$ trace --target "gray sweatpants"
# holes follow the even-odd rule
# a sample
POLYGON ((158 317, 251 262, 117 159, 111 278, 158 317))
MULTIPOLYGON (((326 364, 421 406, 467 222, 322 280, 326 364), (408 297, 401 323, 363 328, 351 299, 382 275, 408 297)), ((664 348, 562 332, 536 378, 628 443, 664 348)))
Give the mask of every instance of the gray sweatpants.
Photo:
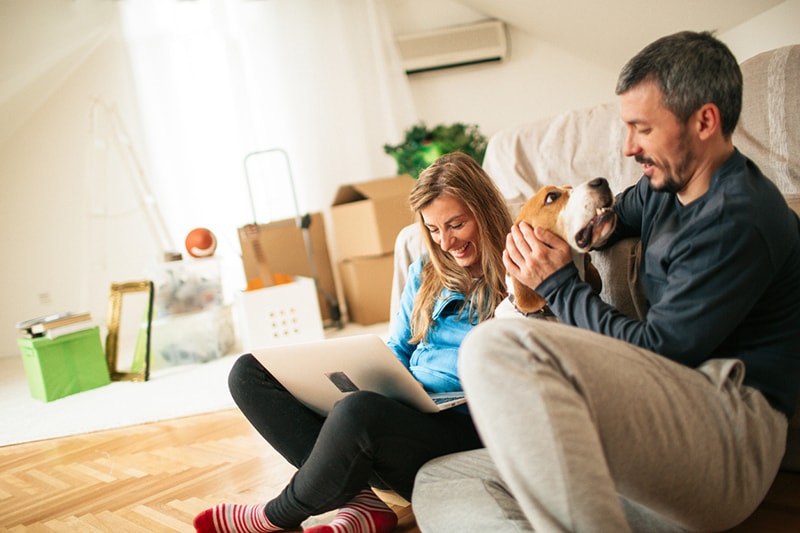
POLYGON ((712 359, 695 370, 629 344, 588 331, 542 320, 512 318, 491 320, 476 327, 463 342, 459 367, 472 414, 487 449, 445 456, 426 464, 417 476, 413 496, 414 514, 423 533, 516 532, 608 532, 717 531, 733 527, 751 514, 764 497, 777 472, 784 452, 787 424, 785 415, 773 409, 758 390, 742 385, 745 369, 740 360, 712 359))

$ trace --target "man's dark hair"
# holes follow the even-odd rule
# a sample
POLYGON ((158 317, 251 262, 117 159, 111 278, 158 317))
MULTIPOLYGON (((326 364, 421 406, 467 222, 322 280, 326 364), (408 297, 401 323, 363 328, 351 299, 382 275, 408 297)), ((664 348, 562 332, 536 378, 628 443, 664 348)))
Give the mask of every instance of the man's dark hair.
POLYGON ((713 103, 720 109, 722 134, 728 139, 735 129, 742 108, 742 74, 736 59, 727 46, 708 32, 695 32, 685 31, 660 38, 643 49, 624 66, 619 76, 616 88, 617 96, 646 81, 655 81, 664 96, 663 105, 685 124, 693 112, 706 103, 713 103))

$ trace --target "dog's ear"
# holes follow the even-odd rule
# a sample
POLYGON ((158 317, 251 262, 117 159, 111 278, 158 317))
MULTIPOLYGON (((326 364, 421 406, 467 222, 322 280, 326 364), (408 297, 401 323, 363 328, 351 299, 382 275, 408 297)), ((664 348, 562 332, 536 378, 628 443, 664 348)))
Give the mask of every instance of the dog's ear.
POLYGON ((515 278, 512 278, 512 282, 514 289, 514 300, 516 308, 523 313, 531 313, 538 312, 546 306, 546 300, 535 292, 535 291, 522 283, 515 278))
POLYGON ((591 262, 590 253, 586 253, 584 256, 585 281, 589 283, 595 293, 598 294, 602 291, 602 279, 598 271, 591 262))

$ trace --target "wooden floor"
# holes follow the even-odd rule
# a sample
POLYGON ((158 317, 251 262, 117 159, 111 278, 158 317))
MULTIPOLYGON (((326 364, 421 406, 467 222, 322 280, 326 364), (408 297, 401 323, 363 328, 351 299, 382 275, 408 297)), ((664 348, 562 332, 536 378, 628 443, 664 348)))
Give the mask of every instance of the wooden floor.
MULTIPOLYGON (((193 531, 192 518, 199 512, 219 502, 255 503, 270 499, 283 487, 293 470, 286 462, 270 449, 235 409, 180 419, 39 442, 0 447, 0 531, 19 532, 111 532, 115 533, 193 531)), ((800 474, 781 473, 764 503, 752 517, 733 531, 737 533, 800 533, 800 474)), ((401 517, 396 533, 418 533, 410 506, 388 493, 380 493, 401 517)), ((327 521, 328 516, 312 520, 304 525, 327 521)))
MULTIPOLYGON (((192 519, 197 513, 220 502, 255 503, 266 501, 279 493, 294 470, 263 441, 236 409, 210 414, 39 442, 0 447, 0 531, 19 532, 111 532, 116 533, 193 532, 192 519)), ((380 493, 400 516, 397 533, 419 533, 407 503, 388 493, 380 493)), ((305 526, 329 520, 328 516, 307 522, 305 526)))

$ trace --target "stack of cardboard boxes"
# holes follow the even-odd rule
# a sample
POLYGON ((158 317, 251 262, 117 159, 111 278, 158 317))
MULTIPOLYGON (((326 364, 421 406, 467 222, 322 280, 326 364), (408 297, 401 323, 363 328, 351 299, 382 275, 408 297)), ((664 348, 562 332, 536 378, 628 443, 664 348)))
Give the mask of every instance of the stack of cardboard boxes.
POLYGON ((410 176, 403 175, 341 186, 337 191, 331 210, 335 243, 339 261, 339 271, 350 322, 366 325, 389 321, 394 246, 397 235, 402 228, 413 222, 413 217, 408 204, 408 196, 415 182, 410 176))

